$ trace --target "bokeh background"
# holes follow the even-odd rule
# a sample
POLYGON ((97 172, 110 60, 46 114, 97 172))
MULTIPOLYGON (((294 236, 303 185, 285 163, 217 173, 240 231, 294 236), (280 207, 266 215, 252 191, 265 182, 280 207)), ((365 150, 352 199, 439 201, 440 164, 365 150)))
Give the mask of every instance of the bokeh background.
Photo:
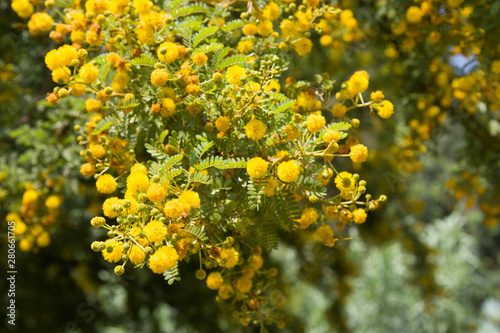
MULTIPOLYGON (((314 242, 307 232, 281 235, 280 248, 264 256, 280 270, 279 290, 286 298, 287 332, 500 332, 500 229, 498 225, 500 146, 499 103, 484 94, 474 103, 475 109, 455 96, 449 104, 442 100, 454 91, 451 78, 468 77, 478 72, 487 73, 494 59, 500 59, 499 36, 499 1, 463 1, 456 11, 472 6, 475 10, 466 23, 457 23, 452 29, 468 28, 469 34, 447 36, 443 26, 430 24, 415 30, 400 27, 408 8, 416 3, 408 1, 335 1, 337 7, 352 10, 357 23, 349 32, 352 36, 314 49, 310 55, 300 58, 293 56, 287 75, 300 80, 315 80, 314 74, 326 73, 342 82, 355 71, 364 69, 369 73, 371 89, 382 89, 395 106, 395 115, 384 123, 365 114, 361 134, 373 154, 359 171, 347 164, 343 167, 368 179, 370 193, 389 197, 382 208, 371 214, 364 225, 348 227, 345 232, 352 240, 338 242, 333 249, 314 242), (441 33, 441 42, 430 43, 431 33, 441 33), (441 72, 448 73, 448 86, 438 79, 441 72)), ((0 8, 0 199, 2 271, 6 271, 6 219, 13 219, 7 214, 22 210, 22 197, 32 183, 45 190, 43 195, 59 194, 65 199, 58 210, 46 212, 43 229, 46 234, 35 247, 17 251, 16 326, 8 330, 21 332, 258 332, 258 326, 242 327, 235 323, 230 309, 215 300, 215 293, 195 278, 196 264, 183 266, 182 282, 169 286, 161 277, 144 270, 128 270, 121 278, 112 273, 112 266, 90 250, 91 242, 101 236, 88 225, 103 200, 95 191, 92 183, 79 174, 79 148, 73 126, 85 122, 80 116, 82 101, 76 98, 67 98, 54 107, 44 100, 54 87, 43 57, 55 44, 48 36, 33 37, 28 33, 25 22, 12 11, 9 1, 1 0, 0 8)), ((489 84, 484 76, 474 83, 479 91, 489 84)), ((326 42, 319 33, 312 36, 316 46, 326 42)), ((4 279, 1 283, 3 304, 7 299, 4 279)), ((450 15, 443 6, 443 20, 450 15)))

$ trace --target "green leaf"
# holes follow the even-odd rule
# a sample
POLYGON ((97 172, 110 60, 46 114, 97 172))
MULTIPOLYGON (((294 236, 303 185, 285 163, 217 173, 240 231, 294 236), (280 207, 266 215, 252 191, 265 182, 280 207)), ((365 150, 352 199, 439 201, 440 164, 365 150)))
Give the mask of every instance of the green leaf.
POLYGON ((159 143, 163 144, 164 141, 169 132, 168 130, 164 130, 160 135, 158 141, 159 143))
POLYGON ((222 27, 222 31, 226 33, 239 28, 243 26, 246 23, 242 20, 240 19, 236 19, 226 24, 222 27))
POLYGON ((159 60, 151 54, 149 53, 142 53, 140 57, 132 59, 129 63, 129 64, 133 65, 153 67, 153 69, 155 65, 159 60))
POLYGON ((194 54, 201 53, 201 52, 205 53, 218 51, 224 47, 224 45, 219 43, 212 43, 210 44, 206 44, 202 45, 194 50, 193 53, 194 54))
POLYGON ((276 114, 283 112, 289 109, 290 108, 295 104, 295 100, 291 100, 287 99, 280 102, 273 108, 273 112, 276 114))
POLYGON ((226 59, 221 63, 218 66, 219 69, 224 69, 231 66, 239 64, 245 64, 249 61, 251 57, 247 55, 234 55, 236 56, 232 56, 226 59))
POLYGON ((199 46, 197 45, 206 38, 214 34, 218 31, 219 31, 219 27, 217 26, 210 26, 200 31, 196 36, 193 41, 193 47, 199 46))
POLYGON ((115 123, 114 118, 113 118, 109 116, 107 117, 106 117, 97 123, 95 130, 92 133, 92 135, 96 135, 108 129, 115 123))
POLYGON ((211 8, 206 5, 201 3, 196 3, 194 4, 178 8, 171 12, 172 16, 175 18, 192 15, 192 14, 199 13, 209 13, 210 9, 211 8))
POLYGON ((139 101, 135 99, 132 99, 128 100, 123 100, 122 103, 117 106, 118 109, 124 109, 133 108, 140 105, 139 101))

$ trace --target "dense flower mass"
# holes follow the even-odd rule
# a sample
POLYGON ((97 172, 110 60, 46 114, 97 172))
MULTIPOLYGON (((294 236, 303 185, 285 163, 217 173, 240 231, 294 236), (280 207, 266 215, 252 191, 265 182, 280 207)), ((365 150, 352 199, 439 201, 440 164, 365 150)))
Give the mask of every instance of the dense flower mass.
MULTIPOLYGON (((337 159, 364 162, 367 158, 367 149, 356 136, 360 121, 348 118, 357 110, 376 110, 381 118, 387 118, 394 109, 380 91, 371 94, 369 103, 364 102, 363 95, 369 89, 369 75, 364 71, 356 71, 347 82, 338 84, 326 73, 317 84, 282 75, 289 64, 288 54, 298 57, 307 56, 314 47, 312 33, 324 34, 320 45, 338 44, 345 36, 357 38, 357 22, 352 13, 315 1, 306 1, 300 8, 287 2, 206 4, 183 1, 157 6, 150 0, 96 1, 56 4, 40 13, 29 1, 14 0, 12 7, 21 17, 29 19, 28 28, 33 35, 50 37, 58 46, 46 54, 45 63, 58 87, 46 98, 52 106, 71 95, 81 99, 81 117, 87 122, 77 128, 82 160, 80 173, 95 180, 101 214, 90 221, 93 227, 107 230, 108 240, 92 242, 91 249, 101 253, 106 261, 116 263, 115 274, 122 275, 128 265, 150 268, 153 273, 163 274, 169 283, 180 280, 180 270, 185 263, 198 260, 197 278, 206 280, 207 288, 217 291, 219 298, 249 309, 249 314, 238 313, 239 320, 276 321, 275 317, 264 318, 278 306, 264 301, 269 291, 261 287, 277 275, 276 268, 267 268, 261 252, 277 247, 278 230, 297 232, 301 229, 317 229, 317 239, 327 246, 335 245, 331 226, 365 222, 367 207, 376 208, 380 200, 364 195, 366 182, 338 168, 337 159), (340 36, 325 36, 332 30, 331 23, 338 24, 340 36), (335 174, 336 193, 326 189, 335 174), (64 21, 60 21, 59 13, 65 13, 64 21)), ((39 206, 38 192, 28 188, 23 199, 22 216, 28 218, 39 206)), ((54 216, 63 204, 62 196, 44 196, 45 209, 54 216)), ((40 236, 35 241, 40 247, 48 245, 48 238, 40 236)), ((19 222, 19 233, 26 232, 19 222)))

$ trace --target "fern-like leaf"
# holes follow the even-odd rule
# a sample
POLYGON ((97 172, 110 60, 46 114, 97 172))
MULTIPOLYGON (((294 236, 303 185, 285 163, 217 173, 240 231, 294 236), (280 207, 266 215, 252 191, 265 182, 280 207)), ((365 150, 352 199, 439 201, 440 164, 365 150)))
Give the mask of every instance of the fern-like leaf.
POLYGON ((228 58, 223 61, 218 65, 218 69, 224 69, 231 66, 241 64, 245 64, 250 60, 250 56, 246 55, 235 55, 228 58))
POLYGON ((174 18, 177 18, 191 15, 197 13, 208 13, 211 9, 206 5, 202 3, 196 3, 191 5, 180 7, 176 9, 172 12, 171 13, 174 18))
POLYGON ((241 26, 242 28, 245 23, 243 20, 239 19, 236 19, 224 25, 223 29, 222 27, 223 32, 227 33, 234 30, 240 28, 241 26))
POLYGON ((277 104, 273 109, 273 112, 276 114, 283 112, 287 110, 292 107, 295 103, 295 100, 285 99, 277 104))
POLYGON ((181 280, 178 265, 175 266, 175 267, 170 270, 168 270, 162 274, 167 281, 170 286, 171 285, 176 281, 180 281, 181 280))
POLYGON ((219 31, 219 27, 217 26, 210 26, 200 31, 196 36, 193 41, 193 47, 197 47, 199 44, 201 42, 206 38, 216 33, 219 31))
POLYGON ((158 61, 158 59, 151 54, 149 53, 142 53, 140 57, 132 59, 129 63, 130 65, 135 66, 143 66, 154 67, 155 65, 158 61))
POLYGON ((115 119, 113 117, 109 116, 107 117, 106 117, 97 123, 97 124, 93 133, 92 131, 92 135, 96 135, 108 129, 115 123, 115 119))
POLYGON ((204 242, 208 241, 208 236, 207 238, 203 225, 201 228, 196 226, 193 224, 188 224, 185 229, 188 232, 192 234, 202 241, 204 242))

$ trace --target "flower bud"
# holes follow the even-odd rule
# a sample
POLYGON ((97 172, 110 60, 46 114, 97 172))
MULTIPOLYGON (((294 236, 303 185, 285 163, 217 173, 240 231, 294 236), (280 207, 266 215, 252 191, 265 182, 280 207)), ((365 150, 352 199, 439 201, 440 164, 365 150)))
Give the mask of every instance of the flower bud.
POLYGON ((205 279, 206 275, 207 275, 205 270, 201 269, 200 269, 196 271, 196 278, 200 280, 201 280, 205 279))
POLYGON ((119 265, 114 268, 114 273, 119 276, 122 276, 120 275, 124 274, 125 270, 123 266, 119 265))
POLYGON ((105 225, 106 221, 104 217, 93 217, 91 221, 91 225, 96 228, 99 228, 105 225))

